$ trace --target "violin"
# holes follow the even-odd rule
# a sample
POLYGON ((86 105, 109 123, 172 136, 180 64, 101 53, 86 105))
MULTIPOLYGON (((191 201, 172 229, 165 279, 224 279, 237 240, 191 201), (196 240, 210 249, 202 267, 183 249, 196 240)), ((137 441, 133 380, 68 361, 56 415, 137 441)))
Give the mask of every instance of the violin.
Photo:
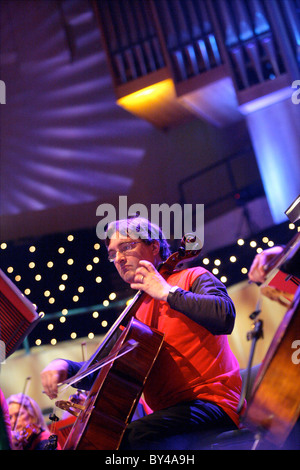
POLYGON ((14 431, 13 434, 15 442, 15 446, 18 448, 22 448, 24 450, 29 448, 32 444, 34 440, 41 432, 42 431, 40 427, 32 423, 27 425, 20 431, 14 431))

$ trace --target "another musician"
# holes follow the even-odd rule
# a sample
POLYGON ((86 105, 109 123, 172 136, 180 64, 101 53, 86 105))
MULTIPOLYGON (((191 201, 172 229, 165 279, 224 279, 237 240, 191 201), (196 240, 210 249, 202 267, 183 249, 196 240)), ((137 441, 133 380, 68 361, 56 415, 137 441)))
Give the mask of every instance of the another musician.
MULTIPOLYGON (((165 280, 156 269, 170 254, 167 241, 159 228, 142 218, 134 218, 113 223, 108 227, 107 238, 108 257, 114 264, 122 279, 129 283, 133 289, 141 290, 149 294, 151 300, 143 303, 135 316, 142 322, 161 331, 165 334, 163 346, 150 374, 144 392, 145 399, 153 413, 131 422, 127 428, 120 449, 179 449, 184 450, 205 448, 209 443, 209 434, 237 428, 239 424, 239 418, 236 411, 241 393, 241 380, 238 363, 229 347, 227 335, 232 332, 235 319, 235 308, 223 284, 207 270, 201 267, 190 268, 174 272, 165 280)), ((45 391, 51 399, 57 396, 57 384, 78 371, 81 364, 63 360, 57 360, 49 364, 41 374, 42 383, 45 391)), ((88 379, 83 379, 80 383, 80 388, 89 387, 88 379)))
POLYGON ((3 391, 0 388, 0 450, 10 450, 12 446, 11 431, 11 427, 7 402, 4 395, 3 391))
MULTIPOLYGON (((265 250, 255 256, 249 270, 248 276, 250 281, 259 284, 261 284, 265 282, 267 278, 265 268, 274 258, 278 256, 283 252, 284 248, 281 246, 275 246, 265 250)), ((300 450, 300 417, 299 417, 290 434, 281 449, 290 450, 300 450)), ((283 380, 285 379, 283 376, 283 380)))
POLYGON ((274 257, 278 255, 283 251, 283 247, 279 246, 275 246, 265 250, 257 254, 254 259, 251 265, 248 275, 249 279, 253 282, 258 283, 262 283, 266 280, 266 276, 265 267, 274 257))
POLYGON ((48 443, 48 439, 51 433, 48 429, 41 411, 39 405, 30 397, 21 393, 12 395, 7 399, 12 433, 13 450, 44 450, 48 443))

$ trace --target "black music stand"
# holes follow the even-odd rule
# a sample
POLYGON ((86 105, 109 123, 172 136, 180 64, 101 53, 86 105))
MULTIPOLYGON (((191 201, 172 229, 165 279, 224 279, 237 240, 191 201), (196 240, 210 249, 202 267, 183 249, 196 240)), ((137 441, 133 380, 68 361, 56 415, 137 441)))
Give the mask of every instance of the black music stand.
POLYGON ((16 351, 41 318, 36 311, 35 307, 21 292, 0 268, 0 334, 1 346, 5 346, 5 358, 9 357, 12 353, 16 351))

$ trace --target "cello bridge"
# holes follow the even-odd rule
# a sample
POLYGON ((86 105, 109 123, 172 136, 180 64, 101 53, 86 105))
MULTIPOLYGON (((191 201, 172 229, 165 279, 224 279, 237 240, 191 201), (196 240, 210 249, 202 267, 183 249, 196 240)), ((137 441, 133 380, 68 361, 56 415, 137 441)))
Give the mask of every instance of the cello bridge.
POLYGON ((76 417, 78 417, 81 411, 82 411, 86 408, 82 405, 78 404, 71 401, 65 400, 58 400, 60 401, 56 401, 55 405, 59 408, 70 413, 71 414, 76 417))

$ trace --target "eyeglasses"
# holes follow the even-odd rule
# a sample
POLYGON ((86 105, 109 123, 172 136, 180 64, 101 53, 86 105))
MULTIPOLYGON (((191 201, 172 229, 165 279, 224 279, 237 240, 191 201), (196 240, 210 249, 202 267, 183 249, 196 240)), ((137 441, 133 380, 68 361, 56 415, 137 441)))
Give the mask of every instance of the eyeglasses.
POLYGON ((134 248, 137 244, 142 243, 139 241, 133 241, 131 242, 126 242, 121 245, 118 250, 109 252, 108 255, 108 260, 111 262, 115 262, 117 254, 118 253, 125 255, 130 253, 134 248))

